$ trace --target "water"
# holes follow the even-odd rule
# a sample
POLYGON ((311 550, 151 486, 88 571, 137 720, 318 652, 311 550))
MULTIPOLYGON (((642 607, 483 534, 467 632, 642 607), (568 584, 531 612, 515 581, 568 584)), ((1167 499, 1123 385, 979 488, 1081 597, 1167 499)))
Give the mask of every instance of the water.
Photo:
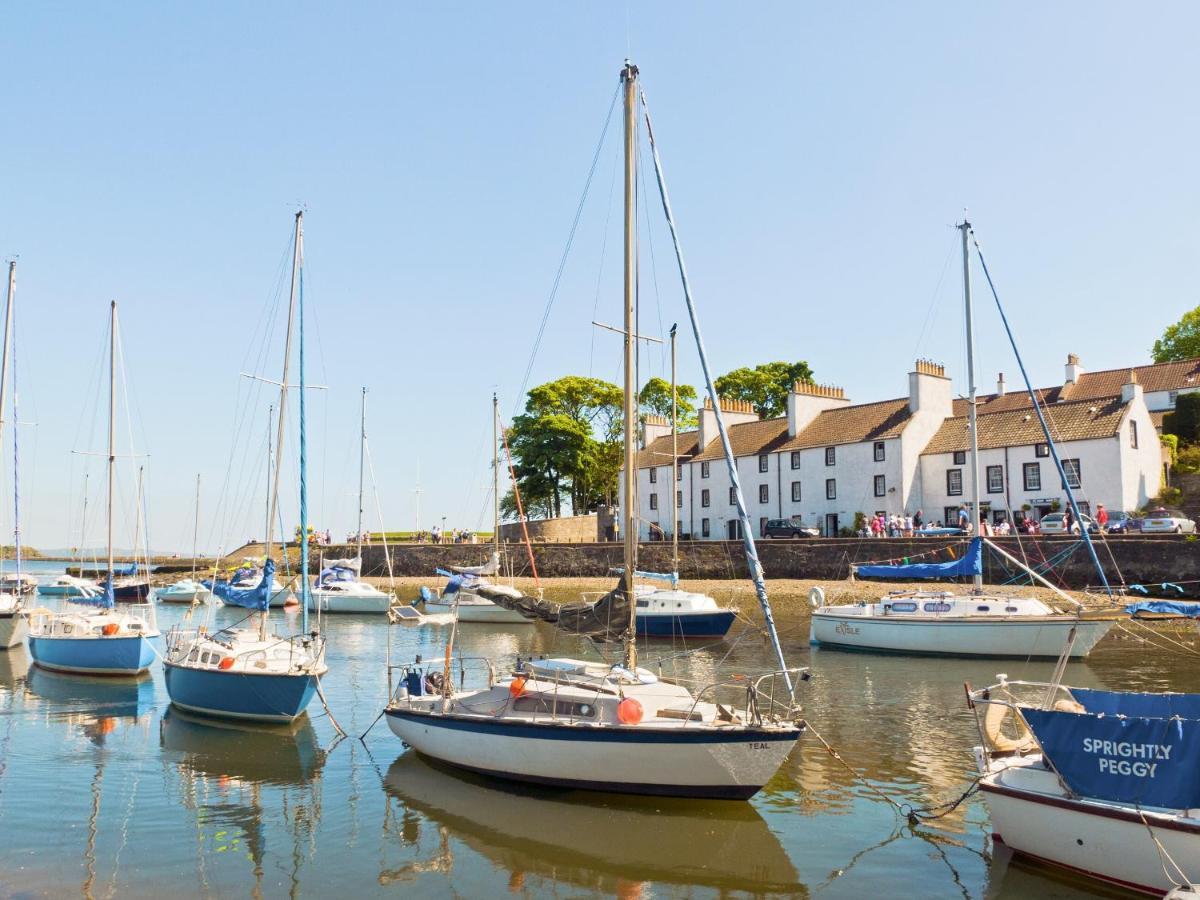
MULTIPOLYGON (((221 725, 169 710, 160 667, 141 681, 88 680, 36 670, 20 648, 0 658, 0 895, 179 896, 372 896, 416 889, 431 897, 512 894, 527 896, 713 897, 726 895, 988 897, 1095 897, 1087 884, 991 855, 986 809, 976 796, 938 823, 914 831, 807 736, 775 779, 750 804, 605 797, 504 786, 438 769, 405 751, 381 721, 365 740, 335 741, 334 728, 315 700, 310 717, 287 729, 221 725)), ((784 622, 789 659, 812 667, 814 678, 801 688, 810 720, 876 788, 903 802, 926 806, 958 795, 974 775, 970 747, 977 742, 974 720, 964 706, 963 682, 990 683, 998 671, 1033 679, 1048 676, 1050 665, 884 657, 808 649, 800 621, 784 622)), ((355 737, 370 727, 386 699, 384 664, 388 628, 378 619, 343 617, 328 620, 330 672, 324 686, 335 717, 355 737)), ((1200 673, 1189 656, 1152 651, 1133 641, 1106 640, 1086 663, 1072 664, 1067 680, 1077 684, 1200 691, 1200 673)), ((583 653, 579 643, 542 626, 463 626, 459 640, 465 654, 583 653)), ((440 656, 447 627, 393 628, 393 657, 440 656)), ((733 671, 768 667, 768 647, 754 638, 737 644, 725 664, 733 671)), ((689 661, 698 678, 712 672, 728 644, 689 661)), ((159 624, 164 630, 185 611, 162 607, 159 624)), ((238 611, 218 610, 218 622, 236 622, 238 611)))

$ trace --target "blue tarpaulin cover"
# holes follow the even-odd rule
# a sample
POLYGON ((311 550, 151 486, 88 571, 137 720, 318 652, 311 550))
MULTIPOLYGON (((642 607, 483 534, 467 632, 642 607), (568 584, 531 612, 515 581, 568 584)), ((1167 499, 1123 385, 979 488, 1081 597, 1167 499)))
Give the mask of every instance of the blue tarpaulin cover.
POLYGON ((215 582, 212 587, 213 592, 227 605, 234 605, 250 609, 265 610, 269 607, 271 591, 274 581, 275 565, 273 559, 267 559, 264 565, 261 581, 256 586, 246 589, 232 588, 228 582, 215 582))
POLYGON ((1195 618, 1200 618, 1200 602, 1189 602, 1166 600, 1149 600, 1127 605, 1124 611, 1132 616, 1140 612, 1146 612, 1181 616, 1195 618))
POLYGON ((972 576, 982 574, 982 539, 976 538, 971 541, 965 554, 958 559, 940 563, 914 563, 898 565, 864 565, 856 568, 856 575, 863 577, 885 577, 911 579, 927 579, 948 578, 958 576, 972 576))
POLYGON ((1074 793, 1086 798, 1176 809, 1200 807, 1200 722, 1195 719, 1101 715, 1025 708, 1021 711, 1049 761, 1074 793))
POLYGON ((1190 693, 1146 693, 1092 689, 1072 687, 1070 691, 1074 699, 1085 707, 1089 714, 1120 715, 1132 717, 1161 718, 1181 717, 1187 719, 1200 720, 1200 694, 1190 693))
POLYGON ((111 609, 115 607, 115 599, 113 589, 112 580, 109 576, 105 581, 102 592, 96 595, 86 596, 71 596, 67 598, 71 603, 83 605, 101 607, 111 609))

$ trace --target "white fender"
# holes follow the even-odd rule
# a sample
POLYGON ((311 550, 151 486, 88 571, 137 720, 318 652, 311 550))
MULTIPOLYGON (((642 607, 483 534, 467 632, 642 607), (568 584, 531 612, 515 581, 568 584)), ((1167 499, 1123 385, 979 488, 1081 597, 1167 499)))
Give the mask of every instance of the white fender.
POLYGON ((825 595, 823 589, 819 586, 814 586, 810 589, 809 598, 811 606, 816 609, 825 605, 825 595))

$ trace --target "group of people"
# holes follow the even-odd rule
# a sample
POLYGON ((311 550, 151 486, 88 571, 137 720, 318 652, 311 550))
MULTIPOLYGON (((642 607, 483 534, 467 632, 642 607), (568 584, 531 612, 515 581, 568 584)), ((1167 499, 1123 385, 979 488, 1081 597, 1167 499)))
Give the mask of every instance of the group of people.
POLYGON ((439 526, 435 525, 428 531, 418 531, 415 536, 415 541, 419 543, 452 544, 477 543, 477 534, 469 529, 448 529, 443 531, 439 526))
POLYGON ((867 518, 859 536, 876 538, 887 537, 913 537, 918 531, 932 527, 941 527, 941 522, 925 524, 922 511, 918 510, 914 515, 900 515, 896 514, 886 515, 880 513, 867 518))

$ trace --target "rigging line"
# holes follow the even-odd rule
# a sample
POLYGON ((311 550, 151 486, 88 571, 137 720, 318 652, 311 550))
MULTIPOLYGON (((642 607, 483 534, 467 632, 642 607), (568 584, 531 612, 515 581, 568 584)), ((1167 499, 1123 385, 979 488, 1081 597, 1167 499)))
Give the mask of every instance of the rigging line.
MULTIPOLYGON (((643 215, 645 219, 645 231, 650 252, 652 281, 655 295, 655 301, 658 324, 658 335, 666 334, 662 313, 662 305, 658 282, 651 223, 649 217, 649 206, 643 206, 643 215)), ((659 375, 662 376, 665 372, 668 349, 665 342, 659 345, 659 375)), ((639 165, 638 172, 641 178, 641 192, 650 196, 646 188, 645 168, 639 165)))
POLYGON ((613 93, 600 136, 593 155, 590 168, 571 224, 567 241, 562 253, 526 368, 513 412, 513 416, 518 414, 526 392, 532 371, 557 294, 588 195, 620 91, 620 82, 613 93))
MULTIPOLYGON (((613 162, 610 180, 610 189, 604 228, 602 234, 601 256, 598 270, 592 315, 592 322, 596 321, 601 292, 602 280, 606 258, 606 250, 609 233, 615 188, 615 179, 620 153, 614 151, 613 162)), ((590 329, 588 373, 590 378, 594 373, 594 352, 596 333, 596 328, 590 329)))
POLYGON ((933 319, 935 312, 940 305, 941 289, 951 260, 958 245, 958 240, 956 236, 951 241, 943 266, 942 270, 933 292, 927 312, 912 355, 915 358, 920 355, 927 331, 933 319))

